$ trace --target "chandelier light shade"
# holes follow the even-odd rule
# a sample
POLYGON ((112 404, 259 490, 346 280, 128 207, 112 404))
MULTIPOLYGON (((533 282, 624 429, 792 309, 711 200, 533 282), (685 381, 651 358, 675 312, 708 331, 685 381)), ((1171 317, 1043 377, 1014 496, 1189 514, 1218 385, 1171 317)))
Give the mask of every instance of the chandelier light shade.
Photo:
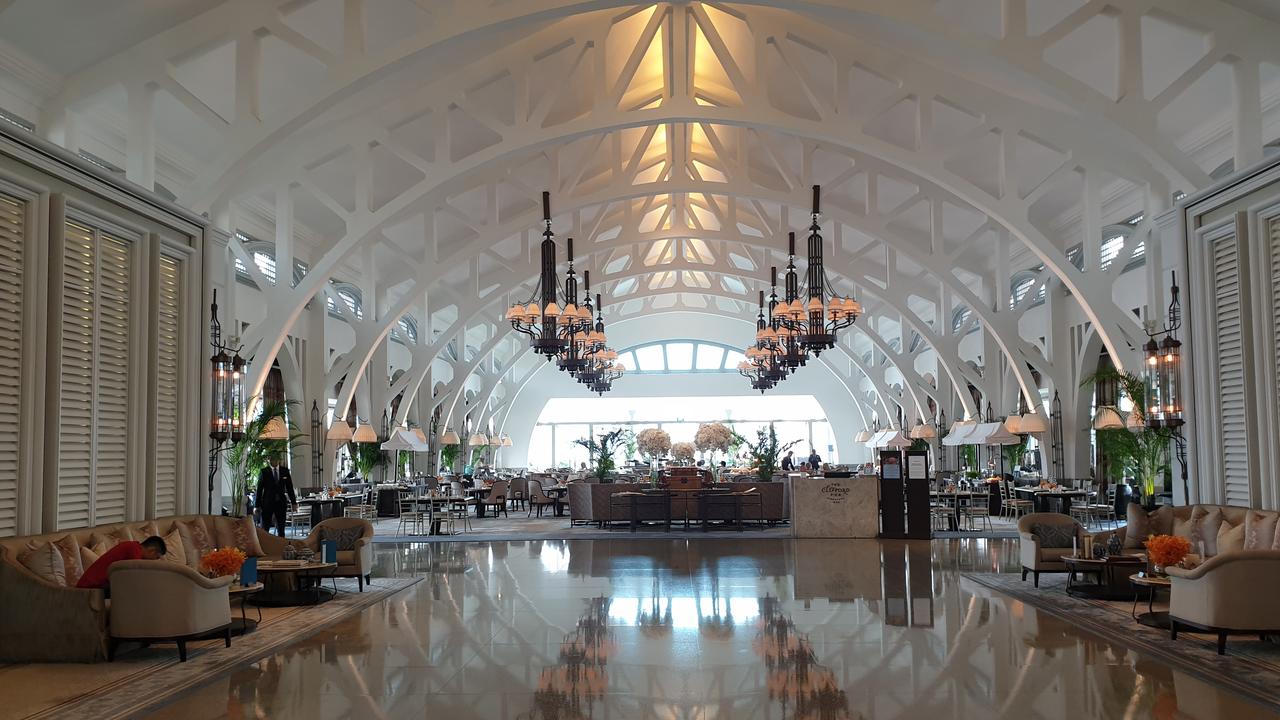
POLYGON ((564 352, 568 344, 561 332, 561 321, 574 322, 578 321, 578 307, 562 307, 558 293, 556 273, 556 246, 551 226, 550 199, 549 192, 542 193, 543 218, 545 227, 540 248, 540 266, 539 281, 534 293, 527 303, 511 305, 506 314, 506 318, 515 330, 529 336, 531 346, 535 353, 545 356, 549 361, 564 352))
POLYGON ((246 402, 245 380, 247 373, 247 362, 239 355, 239 348, 233 349, 223 344, 215 289, 211 306, 210 341, 214 351, 211 361, 211 401, 210 438, 219 444, 227 441, 238 442, 243 436, 247 411, 246 402))
POLYGON ((288 440, 290 436, 289 429, 284 419, 280 417, 273 417, 268 422, 258 439, 275 441, 284 440, 288 440))
POLYGON ((1119 413, 1115 408, 1108 406, 1099 407, 1094 418, 1093 426, 1094 430, 1125 429, 1126 423, 1119 413))
POLYGON ((358 443, 377 443, 379 440, 377 433, 369 423, 359 423, 352 435, 352 441, 358 443))
POLYGON ((824 267, 824 251, 820 223, 820 186, 814 184, 811 220, 807 241, 808 263, 806 270, 806 286, 793 297, 791 283, 797 279, 794 267, 794 236, 790 237, 789 254, 787 300, 779 309, 785 325, 799 334, 799 342, 805 350, 816 356, 835 345, 838 331, 853 324, 862 313, 862 306, 855 300, 837 295, 828 284, 824 267))
POLYGON ((455 445, 460 444, 460 438, 457 432, 449 428, 442 436, 441 440, 444 445, 455 445))
POLYGON ((472 433, 468 439, 468 445, 473 447, 488 446, 489 441, 486 435, 482 433, 472 433))
POLYGON ((1042 413, 1033 412, 1024 414, 1020 417, 1019 431, 1023 434, 1037 434, 1047 432, 1049 428, 1047 417, 1042 413))
POLYGON ((347 442, 351 440, 353 436, 353 431, 350 425, 344 419, 336 419, 329 428, 326 435, 327 440, 339 442, 347 442))

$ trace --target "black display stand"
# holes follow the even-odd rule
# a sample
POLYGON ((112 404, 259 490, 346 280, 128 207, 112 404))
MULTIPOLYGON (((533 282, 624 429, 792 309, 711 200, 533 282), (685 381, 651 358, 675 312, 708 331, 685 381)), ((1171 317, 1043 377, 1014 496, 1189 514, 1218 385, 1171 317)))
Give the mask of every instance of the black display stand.
POLYGON ((906 537, 913 539, 927 539, 931 538, 929 464, 927 451, 907 451, 905 460, 906 512, 906 537))
POLYGON ((881 538, 901 539, 907 537, 904 509, 904 489, 902 455, 898 450, 880 451, 880 494, 881 538))

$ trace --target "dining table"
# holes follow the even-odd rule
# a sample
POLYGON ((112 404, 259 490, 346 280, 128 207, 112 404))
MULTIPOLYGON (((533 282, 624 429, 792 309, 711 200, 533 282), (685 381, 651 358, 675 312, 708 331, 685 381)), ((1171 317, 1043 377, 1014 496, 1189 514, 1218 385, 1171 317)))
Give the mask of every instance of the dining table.
POLYGON ((1039 512, 1056 512, 1069 515, 1072 504, 1076 499, 1084 500, 1094 493, 1086 490, 1077 489, 1026 487, 1015 487, 1014 492, 1025 498, 1032 500, 1034 511, 1039 512), (1049 509, 1054 505, 1057 509, 1049 509))
POLYGON ((952 531, 959 531, 961 525, 960 520, 961 508, 972 503, 974 496, 981 497, 985 500, 989 493, 969 490, 960 490, 944 491, 930 490, 931 501, 937 500, 947 505, 951 511, 947 516, 948 520, 948 529, 952 531))

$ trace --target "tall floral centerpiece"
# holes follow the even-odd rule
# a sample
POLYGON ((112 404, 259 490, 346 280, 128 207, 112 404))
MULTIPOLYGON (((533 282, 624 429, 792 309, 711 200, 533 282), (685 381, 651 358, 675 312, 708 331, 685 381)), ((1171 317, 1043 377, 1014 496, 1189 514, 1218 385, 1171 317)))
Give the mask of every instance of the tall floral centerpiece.
POLYGON ((638 433, 635 438, 637 450, 650 464, 650 472, 651 480, 656 480, 657 474, 656 462, 671 450, 671 437, 666 431, 656 428, 648 428, 638 433))
POLYGON ((715 422, 700 424, 696 432, 694 442, 697 451, 711 455, 709 461, 714 459, 715 453, 727 453, 733 438, 733 432, 723 423, 715 422))
POLYGON ((679 442, 673 444, 671 450, 673 458, 676 462, 686 464, 692 464, 696 453, 695 444, 688 442, 679 442))

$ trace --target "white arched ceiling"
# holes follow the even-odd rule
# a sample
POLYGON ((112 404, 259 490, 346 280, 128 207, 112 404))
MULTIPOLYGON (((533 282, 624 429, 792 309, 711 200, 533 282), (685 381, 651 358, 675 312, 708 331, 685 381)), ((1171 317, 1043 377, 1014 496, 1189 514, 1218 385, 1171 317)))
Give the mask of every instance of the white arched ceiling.
MULTIPOLYGON (((258 385, 304 307, 336 274, 361 286, 366 304, 362 319, 337 306, 356 333, 355 348, 334 363, 328 377, 363 377, 400 317, 412 312, 422 329, 409 372, 382 388, 412 396, 446 348, 457 354, 453 385, 487 369, 481 395, 493 398, 518 361, 518 344, 504 340, 500 309, 528 286, 537 236, 536 193, 550 188, 560 237, 578 237, 580 263, 607 292, 646 274, 671 273, 680 282, 650 289, 650 307, 664 294, 699 292, 686 278, 734 278, 748 290, 779 258, 783 231, 807 226, 806 187, 822 183, 829 269, 841 289, 865 301, 867 339, 903 376, 911 405, 934 391, 873 327, 880 321, 921 334, 968 412, 967 383, 999 395, 999 358, 1025 395, 1035 396, 1031 367, 1055 386, 1076 381, 1043 344, 1018 333, 1035 291, 1011 309, 1006 298, 1011 273, 1038 267, 1050 301, 1078 307, 1080 325, 1123 366, 1143 338, 1134 315, 1111 299, 1125 261, 1101 268, 1098 243, 1118 197, 1147 214, 1131 241, 1142 241, 1174 189, 1195 190, 1224 158, 1248 166, 1272 135, 1280 53, 1275 23, 1222 0, 1161 0, 1122 6, 1071 0, 947 0, 777 0, 720 4, 553 0, 492 3, 232 1, 71 71, 42 109, 41 131, 76 151, 98 121, 122 129, 127 177, 153 188, 160 174, 183 202, 231 228, 253 213, 275 222, 276 260, 285 268, 304 255, 311 269, 295 286, 285 271, 278 287, 254 277, 273 311, 248 331, 258 385), (962 359, 950 313, 967 306, 991 344, 981 376, 962 359), (645 246, 696 240, 713 248, 714 260, 639 264, 645 246), (1083 271, 1067 259, 1067 249, 1083 239, 1083 271), (630 266, 604 271, 627 248, 630 266), (660 227, 644 227, 649 212, 661 213, 660 227), (751 268, 728 260, 738 248, 751 268)), ((713 295, 753 318, 752 298, 723 285, 713 295)), ((343 408, 356 388, 344 386, 343 408)))

